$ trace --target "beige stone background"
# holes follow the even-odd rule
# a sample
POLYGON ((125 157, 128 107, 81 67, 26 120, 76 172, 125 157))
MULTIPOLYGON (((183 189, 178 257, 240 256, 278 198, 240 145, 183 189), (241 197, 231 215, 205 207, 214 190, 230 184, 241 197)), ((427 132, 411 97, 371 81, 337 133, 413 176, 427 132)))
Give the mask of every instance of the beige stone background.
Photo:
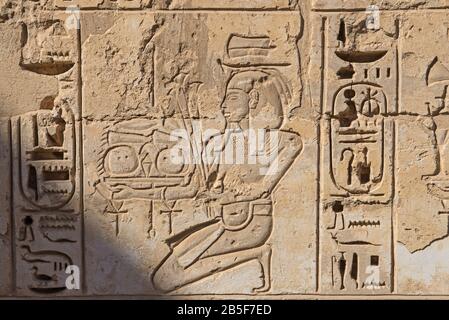
POLYGON ((0 0, 0 233, 0 297, 130 297, 297 298, 449 296, 449 156, 448 152, 449 108, 449 1, 257 0, 0 0), (170 131, 199 123, 203 132, 212 127, 223 131, 227 123, 220 108, 239 77, 253 86, 271 85, 248 116, 270 124, 275 117, 261 106, 263 99, 280 102, 282 125, 277 127, 286 138, 279 181, 272 177, 250 180, 250 166, 228 168, 219 199, 227 192, 250 199, 249 206, 271 208, 268 214, 256 212, 246 226, 222 231, 223 218, 209 216, 211 198, 201 198, 201 190, 210 195, 212 174, 201 181, 201 166, 174 167, 163 161, 170 131), (80 289, 66 289, 66 268, 69 264, 79 267, 80 289), (200 245, 212 239, 205 249, 200 245))

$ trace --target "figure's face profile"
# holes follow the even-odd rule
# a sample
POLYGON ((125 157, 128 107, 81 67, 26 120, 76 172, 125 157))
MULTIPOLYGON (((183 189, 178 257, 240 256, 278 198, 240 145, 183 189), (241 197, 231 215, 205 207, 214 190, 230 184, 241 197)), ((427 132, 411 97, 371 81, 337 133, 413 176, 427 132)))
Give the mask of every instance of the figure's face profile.
POLYGON ((229 122, 239 122, 247 117, 249 113, 249 98, 248 94, 243 91, 239 89, 228 89, 226 96, 222 105, 222 110, 224 115, 229 122))

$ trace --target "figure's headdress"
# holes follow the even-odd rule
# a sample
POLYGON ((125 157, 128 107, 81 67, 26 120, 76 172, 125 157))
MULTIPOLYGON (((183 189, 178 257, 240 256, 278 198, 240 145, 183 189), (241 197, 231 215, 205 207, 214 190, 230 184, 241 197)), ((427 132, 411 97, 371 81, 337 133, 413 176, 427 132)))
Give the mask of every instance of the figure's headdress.
POLYGON ((283 61, 279 61, 273 60, 273 58, 270 54, 277 48, 268 36, 247 36, 235 34, 232 34, 229 39, 226 46, 226 56, 222 64, 223 66, 231 68, 262 67, 289 66, 290 63, 283 61))

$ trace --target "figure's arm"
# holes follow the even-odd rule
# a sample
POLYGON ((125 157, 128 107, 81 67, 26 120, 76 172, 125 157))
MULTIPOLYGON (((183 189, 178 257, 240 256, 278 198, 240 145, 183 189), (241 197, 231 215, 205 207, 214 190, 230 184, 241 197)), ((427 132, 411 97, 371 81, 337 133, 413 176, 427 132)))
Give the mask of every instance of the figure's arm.
POLYGON ((200 187, 200 183, 199 178, 197 173, 192 179, 190 184, 183 186, 170 187, 164 188, 164 190, 162 194, 162 199, 165 200, 174 200, 187 199, 191 199, 195 197, 199 191, 200 187))
POLYGON ((163 196, 164 188, 136 189, 123 184, 121 185, 115 186, 112 195, 112 200, 127 200, 131 199, 152 200, 161 200, 163 196))
POLYGON ((274 189, 293 163, 302 150, 303 146, 301 137, 298 134, 290 132, 281 132, 282 134, 278 151, 279 153, 275 160, 270 163, 268 167, 264 178, 261 182, 257 182, 249 185, 247 194, 241 194, 231 191, 225 191, 220 198, 220 203, 225 204, 248 201, 252 201, 263 198, 272 193, 274 189))
POLYGON ((194 198, 198 192, 200 187, 200 183, 198 175, 195 169, 190 175, 194 177, 188 179, 186 184, 181 186, 167 187, 150 188, 140 189, 132 188, 126 185, 120 185, 115 187, 115 191, 112 195, 113 200, 143 199, 144 200, 174 200, 187 199, 194 198))

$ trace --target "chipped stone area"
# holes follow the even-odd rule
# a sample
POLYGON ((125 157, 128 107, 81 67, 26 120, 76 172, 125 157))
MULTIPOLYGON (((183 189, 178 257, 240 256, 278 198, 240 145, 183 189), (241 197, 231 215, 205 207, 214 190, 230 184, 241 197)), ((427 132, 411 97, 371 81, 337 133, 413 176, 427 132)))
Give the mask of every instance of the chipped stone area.
POLYGON ((0 0, 0 201, 0 297, 88 297, 115 296, 249 298, 276 297, 286 299, 332 297, 449 296, 449 146, 449 0, 386 1, 318 0, 0 0), (178 157, 187 148, 189 157, 178 157))

